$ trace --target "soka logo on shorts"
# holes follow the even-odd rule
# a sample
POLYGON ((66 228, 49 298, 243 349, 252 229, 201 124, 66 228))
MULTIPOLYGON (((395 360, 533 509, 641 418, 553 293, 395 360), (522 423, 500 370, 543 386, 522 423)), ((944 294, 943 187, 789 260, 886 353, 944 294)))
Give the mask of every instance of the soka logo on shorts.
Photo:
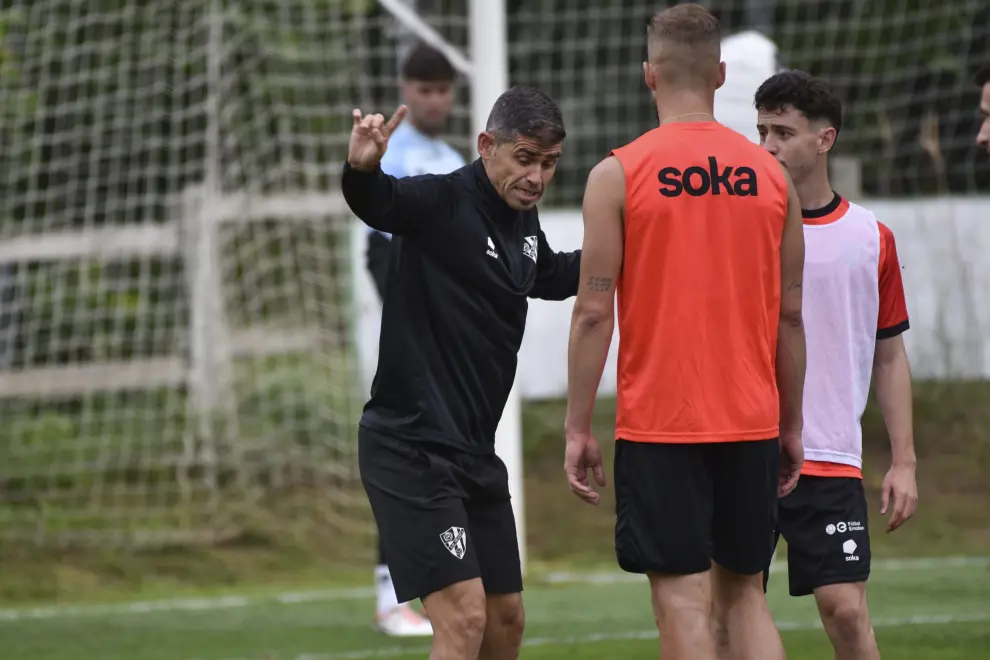
POLYGON ((854 554, 858 546, 854 540, 850 539, 844 542, 842 548, 843 551, 846 556, 845 560, 848 562, 851 561, 859 561, 860 558, 854 554))
POLYGON ((444 545, 450 553, 458 559, 463 559, 466 552, 467 541, 464 528, 452 526, 439 535, 444 545))

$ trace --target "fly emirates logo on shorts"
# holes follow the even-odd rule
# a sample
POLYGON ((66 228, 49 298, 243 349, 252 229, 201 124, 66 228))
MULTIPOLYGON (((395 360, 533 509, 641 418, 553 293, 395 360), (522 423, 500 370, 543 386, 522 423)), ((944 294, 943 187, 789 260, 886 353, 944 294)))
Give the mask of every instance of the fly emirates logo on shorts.
MULTIPOLYGON (((845 521, 834 524, 828 524, 825 529, 826 534, 831 536, 837 533, 842 534, 850 532, 859 532, 864 531, 864 527, 860 521, 845 521)), ((846 539, 842 545, 842 550, 845 555, 846 562, 856 561, 860 561, 860 557, 855 554, 858 546, 853 539, 846 539)))

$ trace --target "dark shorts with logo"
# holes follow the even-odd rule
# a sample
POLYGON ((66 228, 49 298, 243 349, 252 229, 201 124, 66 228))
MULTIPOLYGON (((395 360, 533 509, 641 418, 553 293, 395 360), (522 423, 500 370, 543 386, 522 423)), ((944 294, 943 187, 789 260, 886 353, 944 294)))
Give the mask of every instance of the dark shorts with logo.
POLYGON ((522 577, 514 516, 509 495, 507 469, 496 455, 472 455, 445 445, 405 441, 361 426, 359 430, 359 465, 362 480, 378 527, 381 544, 399 603, 420 599, 455 583, 481 577, 486 592, 493 595, 522 592, 522 577))
POLYGON ((621 570, 633 573, 693 574, 709 570, 713 561, 735 573, 759 576, 771 559, 774 549, 775 509, 779 471, 779 441, 775 439, 755 441, 700 443, 695 444, 634 442, 618 439, 615 446, 614 481, 616 503, 615 549, 621 570))
POLYGON ((812 594, 816 588, 834 584, 864 582, 869 578, 871 556, 867 506, 862 480, 855 478, 807 476, 802 475, 794 492, 779 501, 778 512, 777 538, 783 536, 787 543, 788 578, 790 596, 802 596, 812 594))

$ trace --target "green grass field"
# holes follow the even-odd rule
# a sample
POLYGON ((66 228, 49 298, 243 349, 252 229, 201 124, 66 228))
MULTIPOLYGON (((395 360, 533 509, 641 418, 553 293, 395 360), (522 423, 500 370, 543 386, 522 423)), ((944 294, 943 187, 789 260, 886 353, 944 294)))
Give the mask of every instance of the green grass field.
MULTIPOLYGON (((304 491, 281 508, 258 510, 269 515, 231 541, 210 546, 173 546, 139 551, 0 543, 0 660, 349 660, 426 657, 428 640, 394 640, 372 631, 373 600, 370 588, 374 540, 369 533, 341 539, 332 535, 323 516, 323 494, 304 491), (330 552, 345 544, 354 560, 345 562, 330 552)), ((917 516, 895 534, 883 534, 884 518, 879 515, 879 486, 889 462, 889 447, 874 405, 864 421, 865 475, 875 567, 869 596, 884 660, 982 660, 990 656, 990 483, 985 477, 990 469, 990 382, 961 385, 916 384, 916 430, 920 503, 917 516), (952 555, 967 555, 979 559, 953 563, 952 555)), ((528 403, 524 415, 527 546, 531 565, 525 595, 528 623, 523 659, 566 660, 657 658, 657 643, 645 583, 614 572, 614 488, 605 488, 602 507, 586 507, 569 493, 561 471, 563 403, 528 403), (563 571, 584 571, 582 580, 562 580, 563 571), (599 580, 590 580, 588 571, 607 571, 599 580)), ((787 597, 785 575, 777 573, 771 583, 770 600, 792 660, 826 659, 833 657, 811 600, 787 597)), ((612 401, 601 401, 594 420, 609 472, 612 464, 612 401)))
MULTIPOLYGON (((367 587, 330 586, 320 590, 213 594, 199 598, 125 603, 0 610, 0 656, 9 660, 346 660, 425 657, 429 640, 400 640, 383 637, 370 628, 373 600, 367 587)), ((870 603, 884 660, 974 660, 987 657, 990 640, 990 557, 955 561, 947 559, 879 561, 871 581, 870 603)), ((525 595, 528 623, 523 659, 656 658, 658 649, 645 583, 639 579, 607 569, 601 573, 561 574, 544 570, 529 579, 525 595)), ((774 574, 769 597, 791 660, 808 660, 832 657, 812 600, 787 597, 785 568, 774 574)))

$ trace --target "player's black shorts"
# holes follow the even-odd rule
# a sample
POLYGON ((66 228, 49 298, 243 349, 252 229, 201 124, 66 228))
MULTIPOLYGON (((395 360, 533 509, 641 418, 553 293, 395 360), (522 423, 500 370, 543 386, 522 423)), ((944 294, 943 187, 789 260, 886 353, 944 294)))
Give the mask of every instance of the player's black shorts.
POLYGON ((793 596, 811 595, 816 588, 834 584, 864 582, 869 578, 871 555, 867 515, 867 504, 862 480, 855 478, 802 476, 793 492, 779 502, 777 535, 787 540, 789 593, 793 596))
POLYGON ((448 446, 396 439, 362 426, 359 430, 359 465, 363 484, 368 495, 399 603, 424 597, 457 582, 480 577, 487 593, 500 594, 522 592, 522 577, 514 516, 510 501, 507 469, 496 455, 472 455, 448 446))
POLYGON ((730 571, 750 575, 759 574, 768 565, 773 552, 779 461, 779 442, 774 440, 687 444, 617 441, 614 468, 616 511, 615 545, 619 565, 625 571, 635 573, 693 574, 709 570, 712 560, 730 571))

